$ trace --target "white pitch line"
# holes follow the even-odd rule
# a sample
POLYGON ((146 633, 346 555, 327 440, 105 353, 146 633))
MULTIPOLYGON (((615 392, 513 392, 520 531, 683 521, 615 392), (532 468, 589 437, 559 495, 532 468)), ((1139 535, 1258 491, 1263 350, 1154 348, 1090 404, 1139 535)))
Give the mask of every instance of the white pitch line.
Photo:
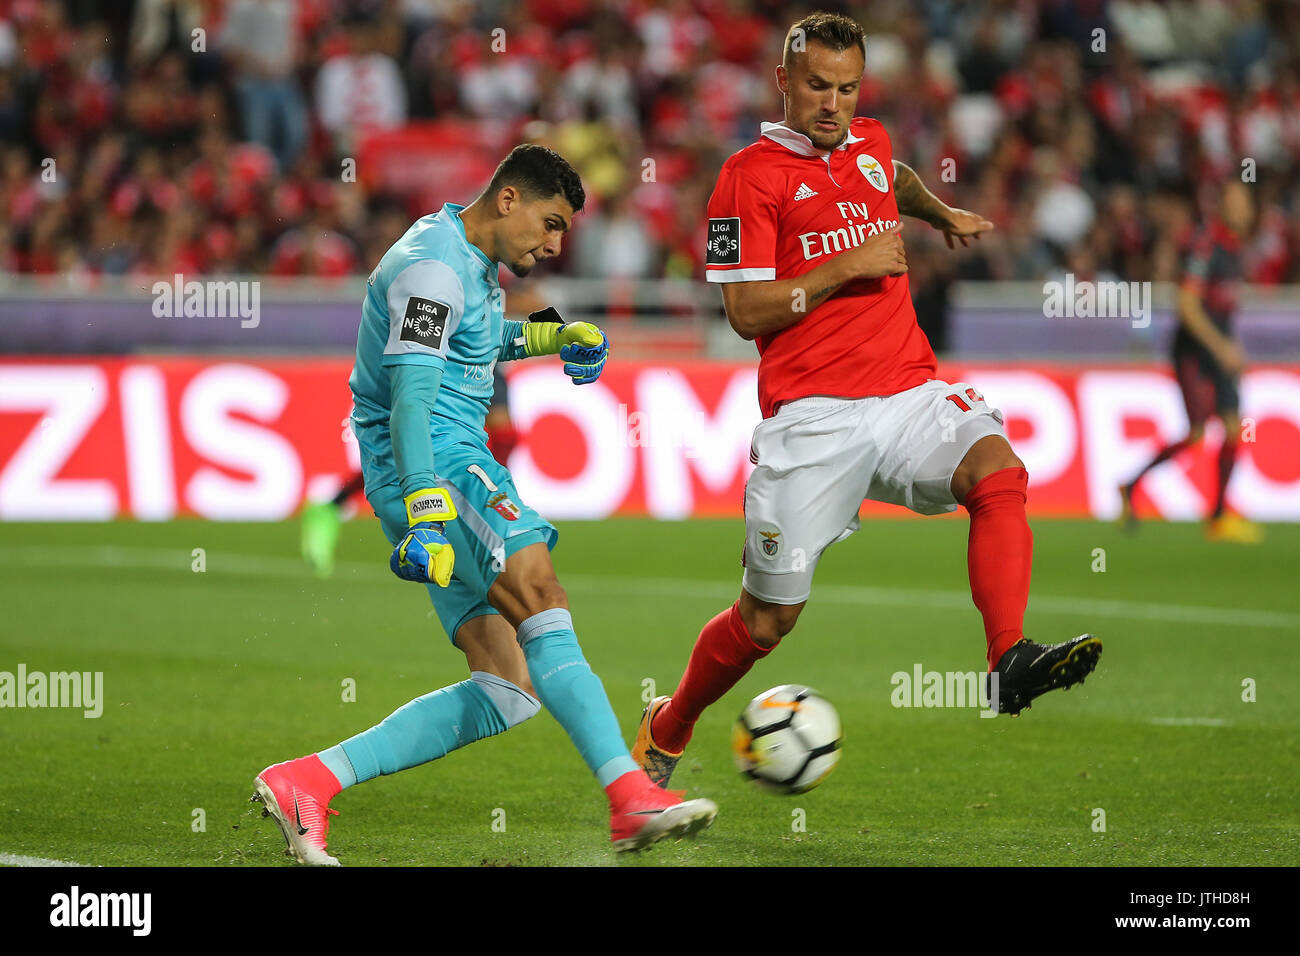
MULTIPOLYGON (((196 558, 190 550, 177 549, 100 546, 81 549, 77 552, 79 565, 103 566, 114 568, 171 570, 178 572, 260 577, 312 578, 314 574, 301 560, 296 558, 203 551, 204 572, 196 572, 191 569, 196 558)), ((0 549, 0 566, 20 567, 26 565, 53 567, 67 566, 68 551, 39 548, 17 549, 0 549)), ((336 571, 345 572, 347 576, 373 574, 380 577, 377 567, 364 563, 355 562, 336 565, 336 571)))
POLYGON ((54 867, 77 868, 87 868, 88 864, 29 856, 0 853, 0 866, 27 867, 54 867))
MULTIPOLYGON (((1149 620, 1230 627, 1252 627, 1300 631, 1300 613, 1232 608, 1030 594, 1029 610, 1060 616, 1149 620)), ((733 600, 739 594, 739 575, 732 581, 655 578, 611 575, 564 575, 561 583, 568 588, 585 592, 630 594, 643 596, 733 600)), ((975 612, 968 590, 919 589, 836 585, 816 585, 811 599, 815 602, 848 605, 883 606, 975 612)), ((181 549, 114 547, 92 547, 77 551, 78 565, 157 569, 191 573, 192 552, 181 549)), ((269 578, 313 579, 313 572, 298 558, 207 551, 204 557, 206 574, 269 578)), ((21 567, 26 566, 67 567, 68 551, 39 548, 0 548, 0 566, 21 567)), ((372 563, 348 562, 336 565, 336 582, 349 583, 390 577, 384 561, 372 563)))
MULTIPOLYGON (((1120 600, 1098 600, 1035 594, 1030 594, 1029 609, 1038 612, 1071 616, 1159 620, 1174 622, 1300 630, 1300 614, 1120 600)), ((841 604, 952 610, 976 612, 969 591, 889 588, 815 584, 811 601, 841 604)), ((565 576, 561 583, 568 587, 584 587, 594 591, 608 591, 613 583, 621 593, 633 593, 648 596, 682 596, 733 599, 739 594, 739 580, 726 584, 720 582, 595 576, 565 576)))
POLYGON ((1221 718, 1197 717, 1167 717, 1163 718, 1150 718, 1147 723, 1159 726, 1191 726, 1220 727, 1229 725, 1229 720, 1221 718))

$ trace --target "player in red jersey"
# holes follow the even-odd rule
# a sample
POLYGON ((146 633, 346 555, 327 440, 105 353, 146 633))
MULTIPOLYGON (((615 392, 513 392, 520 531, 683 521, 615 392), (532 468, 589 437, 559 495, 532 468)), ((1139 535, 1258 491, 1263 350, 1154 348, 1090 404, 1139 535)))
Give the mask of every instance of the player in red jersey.
POLYGON ((1032 537, 1025 515, 1027 473, 1005 437, 1001 414, 970 384, 938 382, 935 356, 916 319, 909 292, 900 213, 921 219, 943 232, 950 247, 993 228, 982 216, 945 205, 929 192, 910 168, 894 160, 889 135, 877 120, 854 116, 865 63, 864 32, 852 19, 819 12, 796 23, 789 32, 777 80, 786 104, 783 124, 764 123, 760 140, 726 160, 710 201, 706 277, 721 284, 725 311, 736 333, 758 345, 761 421, 754 433, 751 457, 756 466, 745 489, 744 581, 739 600, 704 626, 675 694, 653 700, 643 715, 632 757, 665 786, 699 716, 791 631, 811 591, 812 574, 824 549, 855 531, 864 498, 898 504, 922 514, 949 512, 962 503, 971 515, 968 560, 972 596, 984 619, 989 669, 998 675, 998 708, 1015 715, 1040 693, 1081 682, 1094 668, 1102 645, 1088 634, 1051 647, 1028 641, 1022 631, 1030 581, 1032 537))
POLYGON ((1179 322, 1172 345, 1173 366, 1183 395, 1189 427, 1185 437, 1165 445, 1131 480, 1120 488, 1122 507, 1120 521, 1130 530, 1136 527, 1137 518, 1132 499, 1135 488, 1148 471, 1202 441, 1206 420, 1218 416, 1224 427, 1224 439, 1219 451, 1217 494, 1205 528, 1209 539, 1254 544, 1262 540, 1263 528, 1225 508, 1226 491, 1235 463, 1242 428, 1239 412, 1239 384, 1245 361, 1245 353, 1232 336, 1231 323, 1237 304, 1237 288, 1243 272, 1241 245, 1254 220, 1253 204, 1247 185, 1233 178, 1221 187, 1216 214, 1193 240, 1180 286, 1177 307, 1179 322))

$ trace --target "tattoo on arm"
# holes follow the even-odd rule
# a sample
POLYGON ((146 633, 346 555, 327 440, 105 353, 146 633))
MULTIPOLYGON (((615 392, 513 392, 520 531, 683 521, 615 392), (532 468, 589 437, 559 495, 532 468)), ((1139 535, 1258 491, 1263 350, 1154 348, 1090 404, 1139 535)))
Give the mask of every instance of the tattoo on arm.
POLYGON ((895 170, 894 190, 897 206, 901 215, 913 216, 929 223, 937 228, 941 227, 944 205, 927 189, 913 170, 904 163, 894 160, 895 170))
POLYGON ((833 285, 829 285, 811 294, 809 298, 809 305, 817 304, 835 290, 839 286, 833 285))

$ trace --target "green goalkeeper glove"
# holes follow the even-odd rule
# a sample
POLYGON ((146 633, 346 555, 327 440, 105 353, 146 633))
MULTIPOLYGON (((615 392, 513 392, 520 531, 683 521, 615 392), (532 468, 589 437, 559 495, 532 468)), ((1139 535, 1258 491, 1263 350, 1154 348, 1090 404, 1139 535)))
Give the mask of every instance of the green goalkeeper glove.
POLYGON ((532 315, 522 328, 526 354, 532 356, 559 354, 565 363, 564 370, 576 384, 587 384, 599 378, 608 356, 608 341, 604 332, 591 323, 581 322, 557 324, 558 313, 550 307, 532 315))

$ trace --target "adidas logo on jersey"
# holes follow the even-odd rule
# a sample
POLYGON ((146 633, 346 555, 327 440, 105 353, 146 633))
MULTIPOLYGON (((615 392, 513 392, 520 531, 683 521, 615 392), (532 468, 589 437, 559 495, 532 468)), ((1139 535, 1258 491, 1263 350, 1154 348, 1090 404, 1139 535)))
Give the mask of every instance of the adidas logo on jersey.
POLYGON ((793 198, 795 202, 818 195, 818 193, 803 183, 801 183, 793 198))

